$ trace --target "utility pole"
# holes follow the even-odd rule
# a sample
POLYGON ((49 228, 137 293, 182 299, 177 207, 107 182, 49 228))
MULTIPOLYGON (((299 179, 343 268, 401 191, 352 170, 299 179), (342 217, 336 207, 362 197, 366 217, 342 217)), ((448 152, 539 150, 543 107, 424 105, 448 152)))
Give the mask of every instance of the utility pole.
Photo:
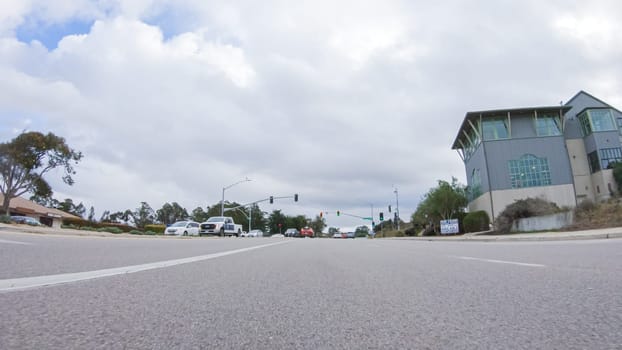
POLYGON ((399 209, 399 204, 398 191, 397 187, 395 187, 394 192, 396 196, 396 210, 395 214, 397 223, 397 230, 401 229, 400 228, 400 224, 399 209))

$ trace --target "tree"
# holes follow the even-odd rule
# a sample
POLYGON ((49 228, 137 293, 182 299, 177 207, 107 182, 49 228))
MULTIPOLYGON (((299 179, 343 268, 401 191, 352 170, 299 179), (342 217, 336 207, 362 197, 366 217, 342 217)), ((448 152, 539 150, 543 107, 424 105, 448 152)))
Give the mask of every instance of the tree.
POLYGON ((50 133, 46 135, 39 132, 24 132, 9 142, 0 143, 0 176, 2 180, 0 184, 0 192, 4 197, 1 209, 8 215, 10 199, 29 193, 42 198, 50 198, 53 192, 51 187, 44 178, 45 174, 56 168, 63 168, 64 172, 62 179, 64 183, 71 185, 75 182, 71 176, 76 174, 73 165, 78 163, 82 157, 81 153, 70 148, 63 138, 50 133))
POLYGON ((145 202, 141 202, 140 206, 132 213, 132 217, 135 225, 139 228, 144 228, 144 226, 149 224, 153 224, 156 218, 155 212, 153 210, 149 205, 149 204, 145 202))
POLYGON ((369 235, 370 231, 369 227, 364 225, 360 226, 358 226, 355 231, 355 236, 358 237, 366 237, 369 235))
POLYGON ((209 217, 206 211, 205 211, 200 207, 198 207, 193 210, 192 211, 190 217, 192 220, 200 223, 206 221, 209 217))
POLYGON ((190 216, 184 207, 182 207, 176 202, 171 203, 173 204, 165 203, 161 209, 157 210, 156 215, 157 220, 163 224, 168 225, 173 223, 177 221, 184 220, 188 219, 190 216))
POLYGON ((266 230, 266 228, 268 224, 268 222, 264 216, 266 213, 261 210, 257 203, 251 205, 252 210, 250 210, 250 213, 252 217, 252 225, 253 229, 257 229, 266 230))
POLYGON ((102 214, 99 221, 102 222, 109 222, 111 221, 110 216, 110 212, 109 210, 105 210, 102 214))
POLYGON ((411 217, 413 224, 425 227, 430 224, 436 228, 439 224, 440 220, 454 219, 459 213, 463 213, 468 203, 467 196, 467 191, 465 186, 458 183, 456 178, 452 177, 451 183, 441 180, 438 181, 438 186, 429 190, 422 201, 418 206, 416 211, 411 217))
POLYGON ((91 206, 89 210, 88 218, 88 221, 93 222, 95 219, 95 211, 93 206, 91 206))
POLYGON ((311 227, 314 231, 316 235, 317 236, 321 236, 323 231, 326 226, 326 222, 324 218, 319 216, 320 215, 316 215, 316 216, 313 220, 309 222, 309 227, 311 227))
POLYGON ((617 184, 618 190, 621 194, 622 192, 622 162, 614 162, 616 163, 612 163, 609 165, 613 170, 613 175, 615 180, 617 184))
POLYGON ((301 215, 297 215, 299 216, 287 216, 286 225, 285 229, 290 228, 296 228, 298 231, 302 228, 307 226, 307 222, 308 220, 305 216, 301 215))
POLYGON ((57 205, 56 204, 55 208, 74 215, 78 216, 83 217, 86 211, 86 209, 82 203, 81 202, 77 205, 76 206, 72 199, 68 198, 67 197, 64 201, 60 202, 56 201, 57 205))
POLYGON ((268 226, 269 230, 272 234, 276 233, 281 232, 280 228, 285 231, 286 227, 282 227, 287 225, 287 217, 280 211, 282 210, 273 210, 273 212, 269 215, 268 220, 268 226), (281 227, 279 227, 279 224, 281 224, 281 227))

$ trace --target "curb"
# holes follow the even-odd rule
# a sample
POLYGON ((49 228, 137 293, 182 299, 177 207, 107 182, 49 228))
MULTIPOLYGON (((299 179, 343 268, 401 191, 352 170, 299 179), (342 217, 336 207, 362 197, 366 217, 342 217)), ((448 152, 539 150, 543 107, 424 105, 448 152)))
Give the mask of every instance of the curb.
POLYGON ((401 240, 428 241, 459 242, 502 242, 507 241, 512 242, 525 241, 529 242, 540 241, 560 241, 583 240, 608 239, 618 239, 622 238, 622 231, 618 232, 608 233, 580 234, 572 234, 564 235, 554 234, 543 236, 544 235, 528 237, 530 236, 512 237, 512 235, 504 236, 485 236, 439 237, 402 237, 380 238, 378 239, 401 240))

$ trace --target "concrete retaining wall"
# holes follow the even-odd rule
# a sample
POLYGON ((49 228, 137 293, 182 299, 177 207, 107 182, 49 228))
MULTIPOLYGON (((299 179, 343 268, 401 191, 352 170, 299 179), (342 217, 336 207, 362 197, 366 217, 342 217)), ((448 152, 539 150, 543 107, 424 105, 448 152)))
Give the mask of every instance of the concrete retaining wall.
POLYGON ((547 230, 560 229, 573 223, 573 211, 569 211, 550 215, 518 219, 514 221, 511 231, 514 232, 520 231, 518 232, 542 231, 547 230))

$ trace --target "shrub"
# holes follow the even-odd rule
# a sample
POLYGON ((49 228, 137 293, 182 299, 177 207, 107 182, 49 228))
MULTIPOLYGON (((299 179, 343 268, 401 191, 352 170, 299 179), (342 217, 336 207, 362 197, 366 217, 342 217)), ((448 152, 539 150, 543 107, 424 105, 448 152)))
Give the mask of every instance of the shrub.
POLYGON ((137 235, 143 235, 143 232, 138 230, 132 230, 128 233, 132 234, 137 235))
POLYGON ((540 198, 527 198, 525 199, 517 200, 513 203, 507 206, 499 216, 496 221, 497 231, 500 233, 509 233, 512 227, 514 220, 522 218, 553 214, 561 211, 555 203, 546 201, 540 198))
POLYGON ((155 224, 151 224, 149 225, 145 225, 144 229, 146 230, 144 231, 151 231, 155 233, 156 234, 163 234, 166 227, 165 225, 155 224))
POLYGON ((405 235, 410 236, 417 236, 420 230, 419 231, 415 226, 409 228, 404 231, 405 235))
POLYGON ((147 235, 156 235, 156 232, 150 231, 145 231, 144 234, 147 235))
POLYGON ((73 228, 88 227, 86 226, 94 227, 98 227, 98 225, 87 220, 85 220, 81 218, 65 218, 62 220, 63 226, 69 226, 73 228))
POLYGON ((117 227, 103 227, 96 230, 99 232, 107 232, 116 234, 123 233, 123 232, 124 231, 117 227))
POLYGON ((89 231, 97 231, 97 228, 92 227, 88 226, 84 226, 79 228, 80 230, 89 231))
POLYGON ((0 223, 10 224, 12 221, 10 217, 11 216, 5 215, 0 215, 0 223))
POLYGON ((464 218, 463 224, 465 232, 473 232, 488 231, 489 229, 490 220, 486 211, 474 211, 476 212, 471 212, 467 214, 464 218))

